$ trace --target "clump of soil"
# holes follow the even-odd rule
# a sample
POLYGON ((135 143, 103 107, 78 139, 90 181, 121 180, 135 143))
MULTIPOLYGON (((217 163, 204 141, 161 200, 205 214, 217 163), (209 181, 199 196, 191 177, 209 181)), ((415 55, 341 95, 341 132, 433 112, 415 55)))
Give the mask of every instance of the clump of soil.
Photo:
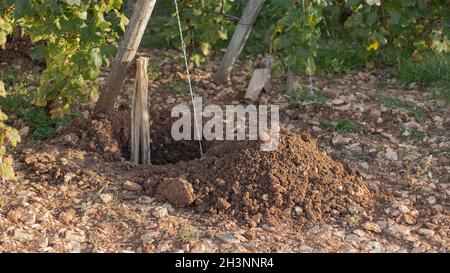
MULTIPOLYGON (((204 158, 186 162, 181 162, 170 167, 167 172, 170 176, 176 174, 186 177, 192 184, 196 196, 195 207, 199 212, 208 212, 221 218, 230 216, 254 226, 262 222, 268 222, 274 224, 291 220, 317 222, 323 221, 329 218, 338 216, 342 217, 355 215, 360 211, 367 211, 372 205, 372 197, 365 182, 353 170, 345 168, 341 163, 334 160, 318 149, 314 140, 283 129, 281 133, 278 150, 273 152, 260 152, 260 145, 257 141, 231 142, 224 142, 208 150, 204 158)), ((178 196, 180 192, 173 190, 173 194, 178 196)), ((170 201, 171 197, 166 194, 166 198, 170 201)))
POLYGON ((122 155, 119 143, 116 139, 120 139, 120 133, 113 134, 111 122, 107 119, 100 118, 98 119, 94 119, 86 123, 81 121, 76 121, 69 127, 60 132, 56 138, 50 141, 51 144, 63 145, 70 148, 77 148, 86 151, 99 153, 105 160, 112 161, 117 161, 121 159, 122 155))
POLYGON ((160 183, 157 189, 158 194, 159 194, 168 200, 172 204, 177 207, 183 207, 187 206, 191 204, 195 201, 196 197, 191 183, 181 178, 177 178, 175 179, 167 179, 162 183, 160 183))

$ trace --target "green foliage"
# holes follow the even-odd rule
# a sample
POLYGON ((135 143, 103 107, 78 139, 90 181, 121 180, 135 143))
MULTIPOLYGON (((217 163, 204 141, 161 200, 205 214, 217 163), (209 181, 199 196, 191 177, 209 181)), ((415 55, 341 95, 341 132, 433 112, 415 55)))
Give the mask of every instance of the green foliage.
MULTIPOLYGON (((207 57, 211 55, 213 46, 229 38, 229 34, 233 22, 229 20, 222 14, 232 11, 237 1, 233 0, 226 1, 204 0, 185 0, 179 2, 180 16, 184 38, 192 62, 197 66, 201 63, 205 61, 207 57)), ((155 8, 154 20, 151 20, 148 38, 144 38, 144 43, 159 48, 169 45, 179 48, 180 44, 179 30, 175 12, 175 8, 173 0, 171 1, 158 1, 155 8), (172 14, 168 18, 167 14, 172 14)))
POLYGON ((446 1, 442 0, 433 1, 421 0, 404 0, 400 1, 396 0, 346 0, 341 2, 340 9, 348 9, 352 13, 345 21, 345 27, 352 32, 353 35, 362 39, 366 46, 367 50, 380 54, 383 47, 392 46, 396 48, 407 49, 421 53, 431 48, 437 52, 449 52, 450 46, 448 28, 449 13, 446 1))
POLYGON ((331 122, 331 126, 333 130, 334 131, 344 133, 355 133, 359 131, 358 125, 351 120, 351 119, 344 117, 331 122))
POLYGON ((180 241, 185 242, 189 242, 194 241, 200 239, 201 235, 199 231, 189 226, 183 226, 178 232, 178 237, 180 241))
POLYGON ((12 85, 13 84, 17 81, 18 76, 18 72, 16 68, 13 66, 8 66, 2 73, 0 76, 0 81, 1 79, 4 83, 12 85))
POLYGON ((11 15, 11 9, 1 9, 2 2, 0 0, 0 10, 2 10, 2 12, 0 16, 0 49, 4 49, 7 41, 7 36, 11 34, 13 31, 13 27, 11 15))
POLYGON ((33 98, 32 94, 24 89, 19 89, 16 91, 10 92, 3 97, 0 97, 0 107, 8 114, 14 114, 24 122, 28 127, 29 125, 32 132, 32 138, 37 141, 41 141, 53 137, 56 130, 60 125, 68 123, 71 120, 77 115, 75 110, 71 110, 69 114, 60 118, 52 118, 43 108, 33 105, 33 98))
POLYGON ((275 55, 279 56, 282 61, 296 73, 303 71, 314 74, 316 69, 314 60, 317 55, 317 51, 321 34, 319 25, 323 19, 322 10, 324 7, 324 2, 320 0, 301 1, 291 0, 280 0, 278 1, 272 1, 268 6, 266 12, 262 14, 268 16, 270 20, 274 22, 270 30, 272 38, 272 50, 275 55))
POLYGON ((448 88, 432 88, 428 91, 431 92, 433 100, 434 99, 436 99, 443 100, 447 106, 448 105, 450 104, 450 89, 448 88))
POLYGON ((398 65, 395 72, 398 80, 403 84, 408 84, 414 82, 439 87, 443 87, 446 89, 450 89, 450 54, 428 54, 417 60, 408 59, 398 65))
POLYGON ((356 43, 350 40, 328 39, 321 41, 319 49, 317 55, 316 60, 317 68, 323 70, 338 70, 340 71, 346 69, 356 69, 364 67, 365 64, 368 57, 367 51, 363 48, 359 47, 356 43))
POLYGON ((413 129, 409 129, 407 135, 408 139, 415 142, 420 142, 427 136, 424 133, 413 129))
MULTIPOLYGON (((15 147, 21 140, 19 133, 17 130, 4 123, 9 117, 3 112, 0 107, 0 177, 3 179, 9 179, 14 177, 13 164, 12 158, 7 154, 7 146, 9 145, 15 147)), ((0 98, 5 96, 6 94, 4 83, 0 80, 0 98)))
POLYGON ((388 97, 381 94, 380 94, 375 98, 379 101, 386 107, 392 108, 403 109, 407 111, 409 115, 413 116, 417 119, 423 119, 426 115, 426 111, 422 108, 418 106, 411 102, 401 100, 397 98, 388 97))
POLYGON ((73 106, 84 100, 96 96, 97 88, 90 81, 94 80, 99 75, 101 66, 108 63, 108 59, 114 55, 117 48, 116 40, 124 30, 128 19, 119 12, 123 0, 89 0, 85 1, 73 0, 2 0, 0 4, 1 12, 12 10, 10 20, 24 29, 34 45, 30 53, 32 58, 45 60, 46 67, 41 76, 37 102, 38 106, 50 106, 52 116, 61 117, 67 114, 73 106))
POLYGON ((309 88, 303 88, 302 90, 298 90, 291 93, 290 96, 290 105, 296 107, 300 106, 302 102, 311 102, 319 104, 324 104, 328 99, 328 97, 319 91, 314 92, 314 95, 311 95, 310 92, 309 88))

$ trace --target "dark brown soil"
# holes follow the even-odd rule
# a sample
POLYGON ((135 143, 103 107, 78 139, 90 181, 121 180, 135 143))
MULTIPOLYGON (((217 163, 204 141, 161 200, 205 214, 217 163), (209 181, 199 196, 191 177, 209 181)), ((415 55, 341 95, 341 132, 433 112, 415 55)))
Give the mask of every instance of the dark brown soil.
POLYGON ((32 60, 29 55, 29 50, 32 46, 31 40, 27 37, 21 37, 17 31, 12 37, 10 37, 6 44, 6 48, 0 51, 0 64, 4 63, 8 65, 19 65, 23 68, 27 69, 34 68, 43 68, 45 65, 45 63, 41 61, 32 60))
POLYGON ((334 217, 356 216, 363 206, 366 211, 372 206, 372 196, 368 189, 367 184, 352 170, 347 169, 340 163, 335 161, 317 148, 314 140, 282 129, 280 144, 276 152, 261 152, 259 142, 225 142, 208 150, 204 158, 186 162, 182 162, 170 167, 169 173, 186 177, 192 183, 196 196, 195 207, 200 212, 207 212, 220 217, 232 217, 243 221, 252 226, 264 222, 275 224, 280 221, 319 222, 334 217))
MULTIPOLYGON (((146 178, 137 182, 143 183, 146 191, 166 200, 176 207, 192 207, 200 213, 209 213, 217 219, 232 218, 252 226, 263 222, 275 225, 280 222, 292 222, 301 223, 333 220, 338 221, 356 217, 363 218, 368 215, 358 215, 362 212, 373 211, 373 195, 369 190, 366 182, 351 169, 336 161, 317 148, 316 143, 312 138, 281 129, 279 148, 273 152, 262 152, 258 141, 242 141, 207 143, 204 157, 198 158, 198 147, 196 141, 181 143, 174 142, 170 136, 170 120, 159 117, 152 122, 152 160, 166 165, 142 167, 130 171, 135 173, 135 177, 146 178)), ((127 156, 129 111, 125 110, 111 113, 85 124, 76 124, 62 133, 52 143, 97 153, 110 161, 122 159, 127 156)))

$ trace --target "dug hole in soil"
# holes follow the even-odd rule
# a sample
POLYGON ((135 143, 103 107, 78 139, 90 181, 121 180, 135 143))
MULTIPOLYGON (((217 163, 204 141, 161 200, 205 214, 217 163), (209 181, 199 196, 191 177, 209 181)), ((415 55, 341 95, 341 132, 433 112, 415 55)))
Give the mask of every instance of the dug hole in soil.
MULTIPOLYGON (((275 152, 262 152, 258 141, 227 141, 204 143, 205 154, 200 159, 198 141, 174 141, 170 135, 172 120, 169 112, 165 113, 151 113, 151 154, 153 165, 133 168, 129 171, 147 178, 142 185, 147 194, 155 196, 162 201, 167 201, 177 208, 193 208, 199 213, 205 213, 218 220, 232 219, 252 227, 264 223, 272 225, 291 223, 298 225, 321 222, 336 221, 344 222, 356 216, 360 219, 369 217, 374 207, 374 193, 369 190, 368 182, 362 179, 356 172, 330 157, 316 146, 316 142, 312 138, 281 128, 279 146, 275 152)), ((107 161, 119 161, 129 157, 130 135, 130 111, 126 109, 113 111, 87 123, 76 122, 71 126, 63 130, 55 140, 58 144, 100 154, 107 161)))

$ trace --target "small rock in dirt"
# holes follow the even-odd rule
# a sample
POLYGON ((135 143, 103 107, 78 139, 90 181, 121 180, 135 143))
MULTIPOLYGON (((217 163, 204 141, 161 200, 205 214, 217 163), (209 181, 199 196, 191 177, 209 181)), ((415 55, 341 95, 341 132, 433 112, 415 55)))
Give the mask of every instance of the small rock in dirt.
POLYGON ((299 117, 299 116, 296 110, 290 109, 289 109, 285 111, 286 115, 291 119, 298 119, 299 117))
POLYGON ((331 209, 331 214, 333 217, 337 217, 341 214, 340 213, 338 210, 334 209, 332 211, 331 209))
POLYGON ((160 207, 156 207, 152 212, 152 215, 158 218, 163 218, 168 215, 168 211, 167 208, 162 207, 158 206, 160 207))
POLYGON ((366 233, 363 231, 359 229, 355 230, 354 229, 353 233, 360 237, 365 237, 366 233))
POLYGON ((34 243, 40 248, 44 248, 48 246, 48 238, 44 236, 39 236, 35 241, 34 243))
POLYGON ((257 233, 256 230, 251 230, 247 231, 244 235, 244 237, 248 239, 249 240, 253 240, 257 237, 257 233))
POLYGON ((138 192, 142 190, 142 186, 134 182, 130 181, 125 181, 122 186, 123 188, 124 189, 130 191, 138 192))
POLYGON ((318 132, 319 132, 323 130, 321 128, 317 126, 313 126, 312 129, 313 131, 318 132))
POLYGON ((371 222, 367 222, 362 225, 362 226, 365 230, 370 231, 376 233, 381 233, 381 228, 378 224, 371 222))
POLYGON ((437 201, 435 197, 433 196, 429 196, 427 199, 428 203, 431 205, 435 205, 437 201))
POLYGON ((352 152, 356 152, 358 153, 362 152, 362 146, 361 148, 360 143, 356 143, 349 145, 345 146, 346 149, 352 152))
POLYGON ((369 115, 374 118, 378 118, 381 117, 381 111, 377 109, 372 109, 369 111, 369 115))
POLYGON ((158 231, 154 232, 149 232, 142 235, 140 239, 143 244, 153 243, 154 242, 156 237, 160 236, 160 232, 156 232, 158 231))
POLYGON ((143 204, 152 204, 155 200, 155 198, 152 198, 148 196, 142 196, 139 198, 139 202, 143 204))
POLYGON ((385 157, 390 160, 394 161, 398 161, 398 156, 396 152, 392 149, 391 148, 387 148, 386 150, 385 157))
POLYGON ((416 222, 415 218, 409 214, 404 214, 403 217, 402 216, 404 222, 409 225, 414 225, 416 222))
POLYGON ((69 209, 66 211, 61 213, 58 218, 59 220, 60 221, 67 225, 71 223, 74 220, 75 216, 76 213, 74 209, 69 209))
POLYGON ((376 241, 371 241, 366 245, 371 248, 370 253, 381 253, 385 250, 384 249, 380 243, 376 241))
POLYGON ((294 208, 295 215, 300 216, 303 214, 303 211, 301 207, 297 206, 294 208))
POLYGON ((206 252, 206 248, 205 244, 201 242, 199 242, 195 243, 192 247, 191 246, 190 253, 204 253, 206 252))
POLYGON ((332 142, 333 145, 344 145, 350 143, 350 140, 351 142, 352 138, 344 138, 344 137, 340 135, 337 135, 333 137, 332 142))
POLYGON ((195 196, 192 184, 184 179, 180 178, 173 179, 168 179, 158 185, 157 192, 171 203, 174 207, 185 207, 191 204, 195 201, 196 196, 195 196))
POLYGON ((405 236, 410 235, 410 228, 407 227, 402 225, 396 224, 395 224, 389 228, 389 231, 395 235, 400 235, 405 236))
POLYGON ((418 231, 419 234, 427 236, 432 236, 436 233, 432 230, 423 228, 420 228, 418 231))
POLYGON ((231 205, 226 199, 222 198, 218 198, 217 203, 216 203, 219 208, 220 209, 225 211, 226 210, 230 208, 231 206, 231 205))
POLYGON ((71 241, 69 242, 68 242, 66 246, 67 250, 71 253, 81 253, 81 246, 80 242, 75 241, 71 241))
POLYGON ((443 123, 444 121, 444 119, 442 117, 438 116, 434 116, 433 119, 434 122, 439 123, 443 123))
POLYGON ((25 224, 30 225, 31 225, 35 224, 36 220, 36 215, 34 213, 30 212, 31 213, 27 213, 23 218, 23 219, 25 223, 25 224))
POLYGON ((230 244, 238 243, 241 241, 235 237, 232 233, 223 233, 221 234, 216 234, 215 237, 222 241, 222 242, 230 244))
POLYGON ((311 247, 307 245, 301 245, 299 248, 298 252, 301 253, 312 253, 314 249, 311 247))
POLYGON ((366 162, 359 162, 358 165, 362 168, 367 170, 368 168, 369 170, 369 164, 366 162))
POLYGON ((30 127, 28 126, 26 126, 22 128, 19 132, 19 133, 21 137, 25 137, 28 136, 30 131, 30 127))
POLYGON ((354 234, 350 234, 350 235, 345 236, 345 239, 346 241, 357 242, 357 243, 361 240, 360 237, 354 234))
POLYGON ((30 231, 26 230, 19 229, 15 229, 14 234, 14 239, 15 239, 19 241, 31 241, 33 239, 33 235, 30 231))
POLYGON ((333 105, 341 105, 345 103, 345 101, 339 98, 335 98, 337 99, 333 99, 330 103, 333 105))
POLYGON ((81 243, 85 241, 85 236, 84 232, 80 231, 67 231, 65 237, 66 241, 73 241, 81 243))
POLYGON ((101 194, 100 197, 101 200, 106 204, 110 203, 113 199, 113 196, 110 194, 101 194))
POLYGON ((399 211, 403 214, 411 212, 410 211, 410 210, 407 206, 403 205, 401 205, 398 207, 399 211))

